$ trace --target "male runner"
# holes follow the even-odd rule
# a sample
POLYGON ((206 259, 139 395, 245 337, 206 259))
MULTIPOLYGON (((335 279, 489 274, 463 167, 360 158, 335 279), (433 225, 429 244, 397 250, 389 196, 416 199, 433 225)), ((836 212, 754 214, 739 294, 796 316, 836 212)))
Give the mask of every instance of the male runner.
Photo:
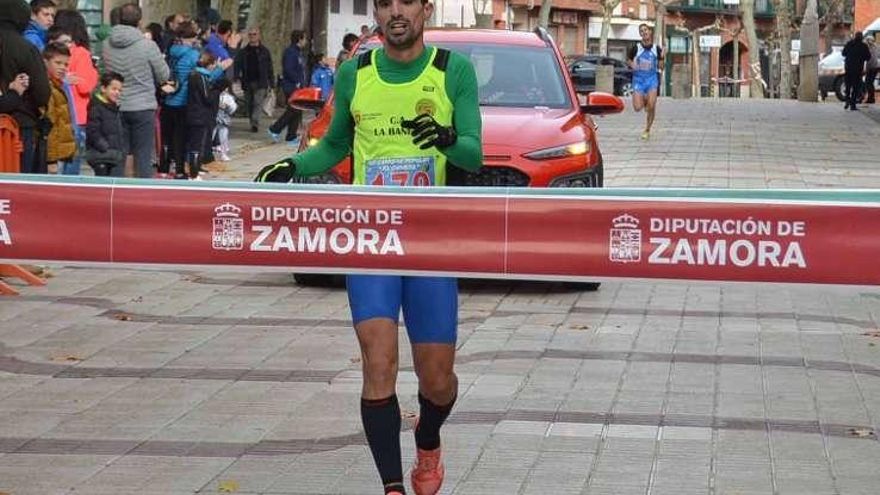
MULTIPOLYGON (((338 71, 335 89, 335 111, 326 136, 308 151, 262 169, 256 181, 288 182, 294 176, 321 174, 352 153, 354 184, 391 185, 445 185, 447 162, 473 172, 482 165, 481 126, 475 70, 468 59, 460 54, 424 45, 423 28, 435 7, 427 0, 374 0, 375 20, 384 35, 383 46, 344 63, 338 71)), ((361 404, 363 427, 386 494, 404 495, 400 440, 401 415, 395 388, 398 368, 398 318, 402 306, 419 384, 420 417, 415 432, 417 459, 410 476, 416 495, 432 495, 438 492, 444 478, 439 431, 457 399, 458 380, 453 370, 457 332, 457 280, 449 278, 396 276, 350 275, 346 281, 353 322, 361 349, 364 379, 361 404)))
POLYGON ((628 55, 629 66, 633 69, 632 83, 633 91, 632 98, 634 111, 638 112, 646 107, 647 120, 645 129, 641 135, 641 139, 646 140, 650 138, 650 132, 654 121, 656 105, 659 90, 660 80, 659 76, 661 64, 663 59, 662 48, 653 44, 653 28, 645 24, 640 24, 639 29, 641 41, 630 49, 628 55))

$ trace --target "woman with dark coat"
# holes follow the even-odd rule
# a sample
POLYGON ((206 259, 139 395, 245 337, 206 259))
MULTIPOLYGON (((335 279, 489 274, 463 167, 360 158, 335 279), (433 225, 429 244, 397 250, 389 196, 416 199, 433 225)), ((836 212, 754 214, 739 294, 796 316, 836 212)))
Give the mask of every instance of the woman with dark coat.
MULTIPOLYGON (((187 136, 187 161, 189 165, 189 179, 194 180, 201 180, 199 176, 201 164, 204 159, 204 150, 209 146, 216 120, 217 109, 219 104, 219 91, 213 84, 213 72, 217 65, 217 58, 212 54, 204 51, 199 58, 197 66, 189 75, 186 114, 187 136)), ((182 163, 178 167, 176 178, 185 178, 182 163)))

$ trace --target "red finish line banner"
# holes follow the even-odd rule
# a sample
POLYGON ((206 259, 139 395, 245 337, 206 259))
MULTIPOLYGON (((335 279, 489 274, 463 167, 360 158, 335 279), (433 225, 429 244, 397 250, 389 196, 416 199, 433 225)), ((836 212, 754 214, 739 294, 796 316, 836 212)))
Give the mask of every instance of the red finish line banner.
POLYGON ((582 191, 479 189, 405 190, 386 188, 312 188, 241 183, 168 185, 154 181, 42 178, 8 176, 0 178, 0 259, 63 262, 284 267, 301 271, 346 273, 369 272, 454 275, 475 277, 592 280, 607 278, 640 278, 880 285, 880 208, 878 192, 846 193, 822 193, 772 194, 711 191, 626 190, 582 191))

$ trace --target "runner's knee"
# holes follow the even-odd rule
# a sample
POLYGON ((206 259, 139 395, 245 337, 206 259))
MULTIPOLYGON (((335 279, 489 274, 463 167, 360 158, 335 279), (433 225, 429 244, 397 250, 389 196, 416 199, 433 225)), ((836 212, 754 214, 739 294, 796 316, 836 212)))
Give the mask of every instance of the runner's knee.
POLYGON ((386 389, 395 387, 398 370, 398 356, 385 353, 369 356, 365 352, 362 367, 364 378, 364 382, 368 384, 373 388, 386 389))
POLYGON ((436 403, 436 401, 445 398, 450 394, 451 390, 457 388, 457 376, 451 370, 443 369, 424 371, 419 375, 419 390, 425 396, 436 403))

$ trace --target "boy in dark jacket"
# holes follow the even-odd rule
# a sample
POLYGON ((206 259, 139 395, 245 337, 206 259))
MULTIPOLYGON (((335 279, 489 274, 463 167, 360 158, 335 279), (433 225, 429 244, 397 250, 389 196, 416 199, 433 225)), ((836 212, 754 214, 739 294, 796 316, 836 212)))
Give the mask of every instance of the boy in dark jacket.
MULTIPOLYGON (((204 52, 200 57, 196 68, 190 73, 188 83, 187 108, 187 157, 189 165, 189 179, 194 180, 201 180, 199 174, 205 149, 209 145, 216 119, 220 93, 212 83, 213 79, 212 72, 217 64, 216 58, 212 53, 204 52)), ((178 168, 176 178, 185 179, 182 163, 178 168)))
POLYGON ((123 129, 119 105, 119 101, 124 81, 123 75, 111 71, 103 74, 100 80, 99 92, 94 95, 89 104, 86 138, 86 158, 89 164, 94 170, 96 176, 109 176, 113 167, 124 167, 125 155, 123 148, 123 129))

